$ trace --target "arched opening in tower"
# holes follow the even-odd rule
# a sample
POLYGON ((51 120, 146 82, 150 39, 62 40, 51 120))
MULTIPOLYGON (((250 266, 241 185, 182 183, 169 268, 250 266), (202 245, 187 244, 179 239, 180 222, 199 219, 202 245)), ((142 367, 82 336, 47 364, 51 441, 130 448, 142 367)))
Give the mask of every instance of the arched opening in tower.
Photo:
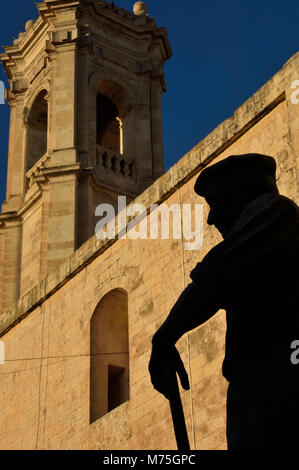
POLYGON ((47 141, 48 119, 48 104, 45 98, 47 94, 47 90, 42 90, 36 98, 31 108, 28 119, 27 148, 26 172, 30 170, 34 165, 47 151, 47 141))
POLYGON ((118 109, 111 99, 101 93, 98 93, 97 98, 97 144, 112 150, 118 153, 122 153, 121 150, 121 122, 119 117, 119 113, 118 109))
POLYGON ((120 405, 129 399, 129 351, 128 328, 128 295, 123 289, 114 289, 105 295, 99 303, 95 310, 91 319, 90 328, 90 423, 95 421, 120 405))

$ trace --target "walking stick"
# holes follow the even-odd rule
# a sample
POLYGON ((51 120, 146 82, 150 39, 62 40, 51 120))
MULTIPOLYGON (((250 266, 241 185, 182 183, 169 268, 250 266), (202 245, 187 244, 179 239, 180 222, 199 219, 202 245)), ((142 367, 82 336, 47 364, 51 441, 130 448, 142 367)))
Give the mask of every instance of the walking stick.
POLYGON ((173 424, 177 445, 179 451, 189 451, 190 449, 189 441, 181 399, 179 389, 176 372, 168 369, 166 372, 166 376, 168 381, 169 387, 169 400, 172 417, 173 424))

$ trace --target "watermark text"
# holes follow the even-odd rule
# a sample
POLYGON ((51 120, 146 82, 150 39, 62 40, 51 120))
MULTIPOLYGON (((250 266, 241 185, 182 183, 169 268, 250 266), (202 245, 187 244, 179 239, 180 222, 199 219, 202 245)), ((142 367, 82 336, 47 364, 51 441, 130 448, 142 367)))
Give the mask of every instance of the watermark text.
POLYGON ((0 341, 0 365, 6 364, 5 363, 5 346, 3 341, 0 341))
POLYGON ((297 89, 291 94, 291 100, 292 104, 298 104, 299 102, 299 80, 293 80, 291 84, 291 88, 293 89, 297 89))
POLYGON ((183 239, 184 250, 199 250, 203 245, 203 204, 173 204, 169 206, 166 204, 151 204, 149 212, 149 217, 146 209, 144 205, 135 203, 127 206, 126 196, 118 196, 118 209, 116 218, 115 208, 110 204, 101 204, 97 206, 95 213, 96 217, 101 217, 101 220, 96 224, 95 233, 98 239, 124 239, 128 238, 132 240, 143 239, 160 239, 164 240, 175 239, 183 239))
POLYGON ((5 104, 5 86, 4 82, 0 80, 0 104, 5 104))
POLYGON ((291 344, 291 349, 294 349, 290 357, 291 363, 294 365, 298 365, 299 363, 299 340, 293 340, 291 344))

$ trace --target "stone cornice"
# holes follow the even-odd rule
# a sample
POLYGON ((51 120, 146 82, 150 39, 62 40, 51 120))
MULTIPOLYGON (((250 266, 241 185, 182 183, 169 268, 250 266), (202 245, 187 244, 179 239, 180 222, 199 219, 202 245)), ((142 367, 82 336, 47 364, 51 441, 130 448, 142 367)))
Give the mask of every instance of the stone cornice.
MULTIPOLYGON (((107 24, 114 25, 122 28, 128 34, 137 39, 141 37, 151 35, 153 43, 159 43, 161 50, 161 56, 164 63, 172 56, 172 52, 166 29, 163 27, 157 27, 155 19, 147 16, 139 17, 115 5, 104 1, 100 2, 92 0, 43 0, 45 1, 36 5, 40 15, 36 21, 30 21, 26 23, 26 32, 20 33, 19 38, 15 40, 13 45, 4 47, 5 52, 0 54, 0 58, 10 79, 21 78, 19 73, 24 73, 28 65, 25 59, 28 52, 40 41, 42 36, 48 33, 50 41, 47 42, 44 53, 54 52, 56 43, 51 40, 52 36, 59 35, 63 33, 61 29, 63 25, 66 33, 78 28, 78 20, 74 18, 66 23, 58 23, 59 17, 59 11, 68 8, 79 8, 83 15, 89 12, 96 20, 104 19, 107 24)), ((80 47, 82 40, 77 32, 70 41, 80 47)), ((66 44, 68 40, 61 41, 66 44)))
MULTIPOLYGON (((100 191, 103 188, 111 191, 111 183, 110 186, 107 182, 107 176, 105 180, 105 174, 103 174, 101 179, 101 177, 94 166, 89 168, 83 168, 82 178, 91 178, 95 189, 100 191)), ((124 193, 132 199, 136 197, 136 184, 123 177, 118 176, 114 175, 114 181, 118 180, 119 188, 114 190, 114 192, 119 194, 120 192, 124 193)))
MULTIPOLYGON (((39 42, 41 38, 46 32, 49 26, 43 22, 42 18, 39 17, 31 28, 26 33, 22 33, 18 40, 15 40, 13 45, 7 46, 4 47, 4 53, 0 54, 0 58, 7 73, 9 78, 13 78, 12 70, 15 68, 17 63, 25 68, 25 57, 29 49, 32 49, 33 46, 39 42)), ((20 72, 19 67, 17 72, 20 72)))
POLYGON ((172 51, 168 37, 167 32, 165 27, 158 27, 154 18, 146 16, 142 17, 138 17, 131 13, 115 5, 113 9, 112 4, 104 1, 95 3, 93 0, 86 0, 80 4, 80 8, 82 15, 88 11, 95 13, 96 14, 92 16, 97 19, 104 18, 108 24, 122 27, 126 30, 126 34, 130 34, 137 39, 141 35, 146 35, 151 34, 154 41, 160 41, 162 48, 162 54, 164 61, 172 57, 172 51))
POLYGON ((48 178, 66 175, 72 174, 78 176, 82 173, 81 167, 81 163, 76 163, 72 164, 57 166, 46 167, 41 169, 41 174, 47 177, 48 178))
POLYGON ((16 210, 11 212, 1 213, 0 216, 0 223, 5 224, 11 222, 18 221, 19 223, 20 219, 20 218, 16 210))
POLYGON ((55 179, 55 178, 67 175, 73 175, 76 177, 82 176, 81 162, 67 165, 47 167, 40 169, 40 174, 34 177, 34 179, 37 184, 36 189, 30 196, 23 204, 21 208, 16 211, 6 212, 0 213, 0 223, 4 225, 13 220, 17 220, 20 221, 21 219, 32 206, 41 198, 43 189, 44 189, 50 179, 55 179), (44 187, 42 190, 42 185, 44 187))
MULTIPOLYGON (((236 110, 233 116, 227 119, 222 123, 155 182, 130 204, 138 203, 143 204, 149 212, 150 204, 159 204, 166 199, 198 172, 230 146, 265 116, 286 99, 286 93, 290 86, 291 81, 297 79, 299 63, 299 51, 287 61, 279 72, 274 75, 271 79, 240 107, 236 110)), ((58 290, 81 271, 89 264, 118 240, 98 240, 94 235, 78 249, 54 271, 48 274, 47 277, 26 294, 20 298, 14 308, 5 311, 0 317, 0 336, 2 336, 58 290)))

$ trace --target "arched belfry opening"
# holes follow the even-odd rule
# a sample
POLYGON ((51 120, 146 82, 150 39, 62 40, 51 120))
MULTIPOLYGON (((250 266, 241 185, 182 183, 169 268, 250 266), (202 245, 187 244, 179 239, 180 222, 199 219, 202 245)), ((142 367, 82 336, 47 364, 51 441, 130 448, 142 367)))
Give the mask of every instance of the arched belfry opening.
POLYGON ((99 303, 94 312, 91 319, 90 330, 90 423, 95 421, 123 403, 129 399, 129 352, 128 329, 128 295, 123 289, 115 289, 106 294, 99 303))
POLYGON ((119 154, 130 153, 132 136, 131 115, 131 100, 127 91, 117 83, 110 80, 103 80, 98 84, 97 103, 97 145, 115 152, 119 154))
POLYGON ((120 126, 121 122, 118 109, 110 98, 98 92, 97 99, 97 144, 112 150, 116 151, 117 153, 121 153, 121 137, 120 126))
POLYGON ((45 96, 48 94, 47 90, 42 90, 35 99, 32 105, 28 116, 27 127, 27 149, 26 168, 26 172, 30 170, 35 164, 47 151, 48 116, 48 103, 45 96))

